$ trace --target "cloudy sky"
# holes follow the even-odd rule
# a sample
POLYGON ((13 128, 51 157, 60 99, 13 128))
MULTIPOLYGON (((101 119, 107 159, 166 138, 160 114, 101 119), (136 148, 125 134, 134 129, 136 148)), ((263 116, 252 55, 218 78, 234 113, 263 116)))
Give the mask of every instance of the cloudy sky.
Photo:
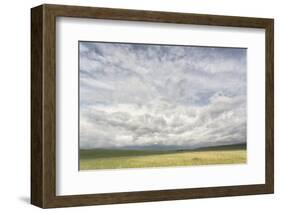
POLYGON ((84 149, 91 148, 120 148, 130 146, 147 146, 174 145, 188 147, 195 147, 242 143, 246 142, 246 56, 247 50, 242 48, 224 48, 133 44, 86 42, 79 42, 80 64, 79 70, 80 76, 80 148, 84 149))

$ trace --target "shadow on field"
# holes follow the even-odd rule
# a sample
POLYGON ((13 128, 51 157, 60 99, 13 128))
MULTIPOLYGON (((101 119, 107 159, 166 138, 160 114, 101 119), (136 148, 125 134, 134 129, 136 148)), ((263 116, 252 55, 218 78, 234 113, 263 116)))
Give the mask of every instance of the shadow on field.
POLYGON ((193 149, 188 149, 166 150, 136 150, 126 149, 128 150, 122 149, 101 149, 81 150, 79 151, 80 159, 85 159, 83 160, 92 159, 106 158, 123 157, 129 157, 148 156, 166 154, 171 154, 189 152, 196 152, 217 151, 238 150, 245 150, 247 149, 246 144, 237 144, 235 145, 224 145, 220 146, 208 147, 193 149))
POLYGON ((135 156, 133 157, 142 156, 148 156, 152 155, 167 154, 176 153, 179 151, 156 151, 138 150, 126 150, 108 149, 94 149, 92 150, 80 150, 80 158, 87 159, 94 159, 110 157, 126 157, 135 156))

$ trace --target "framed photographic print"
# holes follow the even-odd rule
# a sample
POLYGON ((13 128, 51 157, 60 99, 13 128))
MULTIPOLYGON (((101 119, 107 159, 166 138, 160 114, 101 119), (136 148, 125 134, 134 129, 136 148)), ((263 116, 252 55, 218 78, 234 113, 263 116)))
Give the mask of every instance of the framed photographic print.
POLYGON ((259 194, 274 193, 274 184, 274 26, 273 19, 193 14, 55 5, 41 5, 31 10, 31 142, 31 204, 44 208, 155 201, 259 194))

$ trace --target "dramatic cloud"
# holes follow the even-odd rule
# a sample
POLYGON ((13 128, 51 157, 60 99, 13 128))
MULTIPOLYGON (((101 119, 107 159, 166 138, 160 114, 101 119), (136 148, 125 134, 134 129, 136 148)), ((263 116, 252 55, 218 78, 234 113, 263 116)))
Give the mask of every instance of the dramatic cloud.
POLYGON ((246 49, 238 48, 222 48, 178 46, 106 43, 85 42, 80 42, 80 144, 81 148, 114 147, 157 145, 175 145, 189 147, 242 143, 246 142, 246 49))

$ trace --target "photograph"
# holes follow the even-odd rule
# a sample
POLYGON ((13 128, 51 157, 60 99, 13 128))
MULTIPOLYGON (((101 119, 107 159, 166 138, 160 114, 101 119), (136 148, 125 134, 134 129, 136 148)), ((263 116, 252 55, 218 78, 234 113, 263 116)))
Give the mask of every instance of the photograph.
POLYGON ((271 14, 245 16, 240 11, 222 15, 217 11, 217 7, 210 4, 210 11, 201 13, 163 9, 147 10, 143 7, 106 7, 47 4, 43 4, 30 8, 31 16, 29 24, 30 38, 30 107, 30 179, 28 190, 31 204, 41 208, 52 208, 194 199, 251 195, 274 194, 274 79, 274 37, 275 21, 271 14))
POLYGON ((79 164, 79 170, 161 167, 192 166, 227 164, 245 164, 247 160, 246 150, 247 136, 247 48, 193 46, 156 44, 118 43, 110 42, 79 41, 79 164))

